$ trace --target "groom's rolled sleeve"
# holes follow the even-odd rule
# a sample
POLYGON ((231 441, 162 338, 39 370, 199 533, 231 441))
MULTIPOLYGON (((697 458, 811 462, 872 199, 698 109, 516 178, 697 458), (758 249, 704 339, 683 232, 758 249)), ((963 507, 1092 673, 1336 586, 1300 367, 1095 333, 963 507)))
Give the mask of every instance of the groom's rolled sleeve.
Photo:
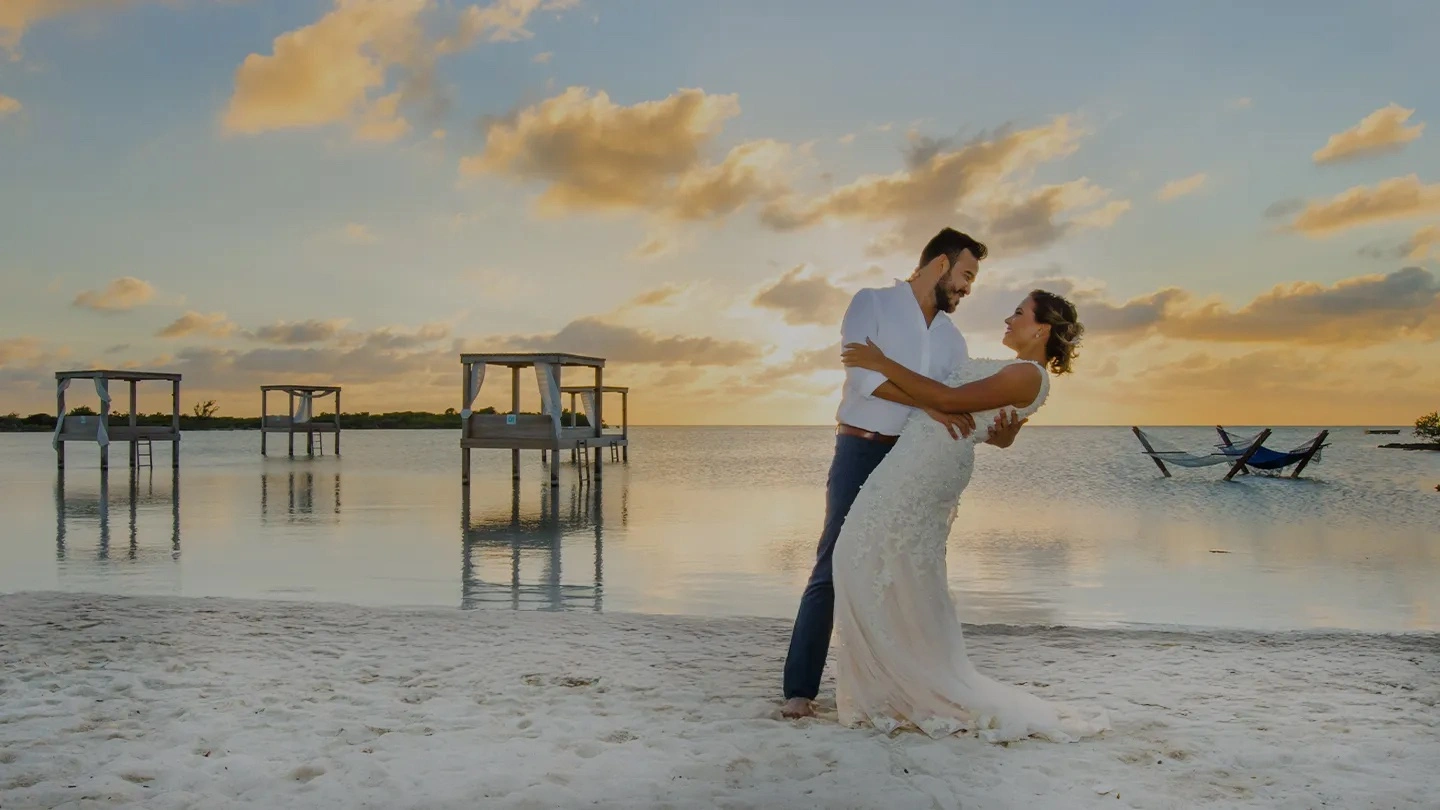
MULTIPOLYGON (((861 290, 852 299, 842 320, 841 329, 841 347, 854 343, 864 344, 867 339, 877 339, 879 320, 873 290, 861 290)), ((884 375, 872 370, 855 367, 846 367, 846 385, 856 393, 868 398, 873 398, 875 392, 887 379, 884 375)))

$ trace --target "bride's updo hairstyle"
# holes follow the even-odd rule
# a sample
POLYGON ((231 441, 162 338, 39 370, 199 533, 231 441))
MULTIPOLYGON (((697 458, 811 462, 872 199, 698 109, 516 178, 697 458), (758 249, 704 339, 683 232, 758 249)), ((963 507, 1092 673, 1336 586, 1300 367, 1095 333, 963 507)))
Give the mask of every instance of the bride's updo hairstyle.
POLYGON ((1049 339, 1046 344, 1047 363, 1052 373, 1057 375, 1069 373, 1085 328, 1079 321, 1076 306, 1062 296, 1040 289, 1030 292, 1035 322, 1051 326, 1049 339))

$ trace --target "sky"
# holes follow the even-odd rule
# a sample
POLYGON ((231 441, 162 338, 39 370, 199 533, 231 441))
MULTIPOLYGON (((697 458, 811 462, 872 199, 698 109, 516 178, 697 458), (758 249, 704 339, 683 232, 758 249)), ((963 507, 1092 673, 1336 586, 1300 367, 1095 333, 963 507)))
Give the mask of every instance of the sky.
MULTIPOLYGON (((1073 374, 1058 379, 1036 424, 1408 424, 1440 402, 1440 84, 1426 77, 1440 33, 1440 6, 1428 2, 1310 3, 1304 16, 1281 4, 1021 1, 1002 4, 855 0, 491 0, 3 0, 0 28, 0 413, 53 411, 57 369, 128 368, 183 373, 182 409, 212 398, 223 416, 257 415, 260 384, 342 384, 347 412, 461 408, 461 351, 562 351, 607 357, 606 383, 630 386, 633 424, 823 424, 832 422, 841 384, 838 323, 851 294, 908 277, 928 236, 949 224, 990 245, 973 293, 953 314, 976 356, 1003 357, 1002 320, 1033 287, 1071 296, 1087 329, 1073 374)), ((488 376, 477 405, 508 405, 508 381, 498 368, 488 376)), ((169 390, 141 386, 141 410, 169 410, 169 390)), ((534 376, 525 377, 523 406, 538 403, 534 376)), ((72 387, 70 404, 94 404, 72 387)))

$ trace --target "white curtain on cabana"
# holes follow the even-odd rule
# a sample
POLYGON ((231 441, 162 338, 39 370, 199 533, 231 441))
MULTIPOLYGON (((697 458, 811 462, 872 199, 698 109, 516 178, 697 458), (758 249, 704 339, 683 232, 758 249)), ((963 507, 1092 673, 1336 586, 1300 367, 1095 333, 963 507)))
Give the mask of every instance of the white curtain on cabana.
POLYGON ((556 431, 560 430, 561 410, 560 401, 561 397, 559 381, 558 367, 548 363, 538 362, 535 365, 536 376, 541 398, 542 408, 542 413, 550 416, 552 424, 556 431))
MULTIPOLYGON (((57 415, 57 420, 54 432, 52 436, 52 449, 58 449, 60 442, 60 436, 62 432, 65 418, 63 407, 57 415)), ((57 386, 57 402, 60 395, 67 390, 71 381, 69 378, 58 381, 57 386)))
POLYGON ((297 424, 302 423, 309 422, 312 416, 313 400, 313 392, 296 393, 298 403, 295 411, 292 415, 292 422, 297 424))
POLYGON ((593 427, 596 424, 594 416, 595 412, 595 393, 593 389, 583 391, 580 395, 582 413, 587 417, 587 423, 593 427))
POLYGON ((472 408, 474 402, 477 397, 485 376, 486 364, 482 363, 474 363, 469 366, 469 387, 468 399, 464 401, 460 415, 466 422, 473 413, 472 408))
POLYGON ((100 413, 98 418, 97 435, 97 443, 102 447, 108 446, 109 442, 107 426, 110 410, 111 401, 108 389, 108 380, 97 376, 94 380, 95 387, 100 399, 100 413))

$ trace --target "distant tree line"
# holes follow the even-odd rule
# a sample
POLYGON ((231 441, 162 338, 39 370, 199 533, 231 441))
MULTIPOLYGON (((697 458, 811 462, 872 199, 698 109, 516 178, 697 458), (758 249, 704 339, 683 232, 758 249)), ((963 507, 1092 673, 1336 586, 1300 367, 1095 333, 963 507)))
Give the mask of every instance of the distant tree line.
MULTIPOLYGON (((453 407, 441 413, 415 411, 341 413, 342 429, 455 429, 459 427, 459 414, 453 407)), ((181 430, 259 430, 260 417, 234 417, 220 416, 213 400, 195 405, 191 413, 179 415, 181 430)), ((37 413, 23 416, 13 412, 0 417, 0 432, 49 432, 55 430, 56 416, 48 413, 37 413)), ((173 417, 170 413, 137 414, 137 424, 143 426, 169 426, 173 417)), ((113 410, 108 420, 108 425, 129 425, 129 414, 113 410)), ((71 416, 94 416, 96 411, 86 406, 79 406, 66 413, 71 416)), ((575 415, 575 425, 585 427, 590 425, 585 413, 575 415)), ((321 422, 333 420, 333 414, 320 413, 312 416, 312 421, 321 422)), ((474 411, 480 414, 499 413, 493 406, 474 411)), ((562 412, 562 421, 570 425, 571 412, 567 409, 562 412)))

